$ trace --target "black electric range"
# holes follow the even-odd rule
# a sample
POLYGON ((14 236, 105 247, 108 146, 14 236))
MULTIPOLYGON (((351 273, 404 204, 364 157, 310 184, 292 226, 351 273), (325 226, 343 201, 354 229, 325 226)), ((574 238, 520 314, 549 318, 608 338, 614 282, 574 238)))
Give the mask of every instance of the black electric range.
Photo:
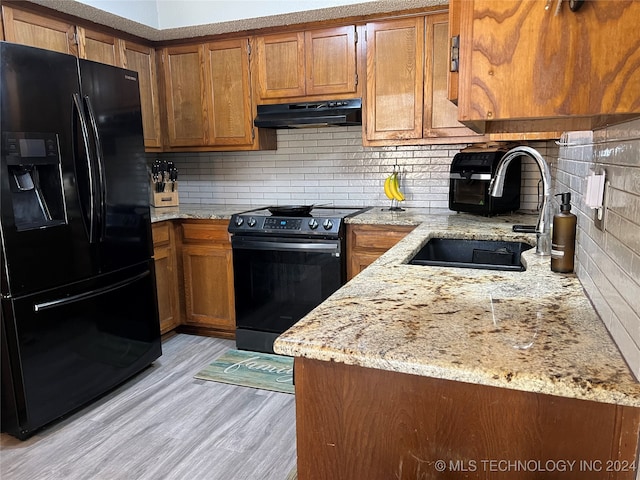
POLYGON ((272 353, 274 340, 339 288, 346 282, 345 233, 345 219, 366 211, 370 207, 302 206, 260 208, 232 215, 228 230, 232 235, 236 317, 236 345, 238 349, 272 353))

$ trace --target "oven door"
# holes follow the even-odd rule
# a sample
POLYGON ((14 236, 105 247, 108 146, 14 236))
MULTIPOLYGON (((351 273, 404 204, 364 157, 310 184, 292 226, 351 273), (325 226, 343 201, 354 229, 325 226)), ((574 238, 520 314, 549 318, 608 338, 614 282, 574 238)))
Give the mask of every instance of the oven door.
POLYGON ((241 236, 235 235, 232 239, 235 291, 236 317, 236 343, 238 349, 273 352, 273 340, 337 290, 344 283, 345 275, 341 241, 337 239, 306 239, 260 236, 241 236))

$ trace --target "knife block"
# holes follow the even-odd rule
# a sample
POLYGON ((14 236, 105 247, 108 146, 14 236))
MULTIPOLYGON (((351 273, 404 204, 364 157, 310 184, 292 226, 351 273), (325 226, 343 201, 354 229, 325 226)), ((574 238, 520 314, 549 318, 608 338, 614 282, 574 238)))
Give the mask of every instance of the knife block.
POLYGON ((164 207, 177 206, 179 205, 178 192, 178 182, 173 182, 174 190, 171 192, 171 182, 167 182, 164 187, 164 192, 157 192, 156 189, 157 184, 151 180, 150 185, 150 202, 153 207, 164 207))

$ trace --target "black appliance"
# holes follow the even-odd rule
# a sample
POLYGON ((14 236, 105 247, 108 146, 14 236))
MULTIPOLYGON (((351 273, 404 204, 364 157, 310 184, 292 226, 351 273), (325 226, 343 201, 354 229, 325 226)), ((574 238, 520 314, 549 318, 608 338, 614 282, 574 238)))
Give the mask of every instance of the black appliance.
POLYGON ((502 197, 492 197, 489 193, 489 185, 496 171, 497 166, 505 151, 501 150, 482 150, 478 151, 463 151, 456 154, 452 161, 450 169, 449 210, 472 213, 487 216, 516 211, 520 208, 521 178, 521 159, 515 159, 508 168, 504 186, 504 192, 502 197))
POLYGON ((355 99, 283 104, 257 105, 257 115, 253 122, 256 127, 267 128, 297 128, 327 126, 345 126, 362 124, 362 108, 361 99, 355 99))
POLYGON ((1 280, 2 430, 24 440, 39 428, 101 396, 153 362, 161 353, 152 252, 149 197, 137 73, 46 50, 0 42, 1 134, 0 190, 1 280))
POLYGON ((273 343, 275 339, 328 297, 346 282, 345 235, 344 219, 362 212, 368 208, 357 208, 301 205, 257 209, 233 215, 228 229, 232 236, 233 265, 234 273, 236 317, 236 345, 238 349, 273 353, 273 343))

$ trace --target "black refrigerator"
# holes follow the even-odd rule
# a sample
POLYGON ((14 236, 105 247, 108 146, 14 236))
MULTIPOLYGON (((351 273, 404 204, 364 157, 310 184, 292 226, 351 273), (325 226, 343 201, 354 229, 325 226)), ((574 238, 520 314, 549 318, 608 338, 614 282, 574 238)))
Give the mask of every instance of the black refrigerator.
POLYGON ((152 252, 148 178, 144 149, 137 73, 45 50, 0 41, 0 124, 1 146, 0 184, 1 254, 1 370, 2 430, 24 440, 47 423, 81 408, 142 370, 161 355, 161 347, 152 252))

